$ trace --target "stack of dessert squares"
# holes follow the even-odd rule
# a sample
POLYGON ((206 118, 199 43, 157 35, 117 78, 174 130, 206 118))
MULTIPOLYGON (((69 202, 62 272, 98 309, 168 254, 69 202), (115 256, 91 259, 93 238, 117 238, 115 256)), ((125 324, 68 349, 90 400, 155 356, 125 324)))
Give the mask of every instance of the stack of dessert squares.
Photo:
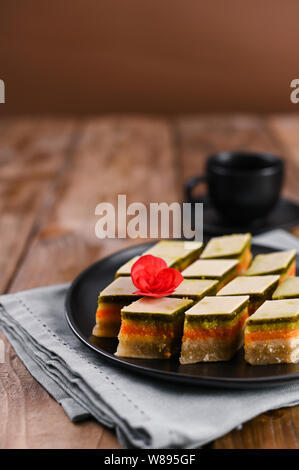
POLYGON ((280 363, 293 363, 299 361, 299 277, 295 277, 296 271, 296 250, 289 250, 257 255, 252 260, 251 243, 251 233, 220 236, 211 238, 204 249, 202 242, 192 241, 160 241, 143 253, 162 258, 168 266, 180 271, 184 279, 170 296, 157 298, 141 297, 136 293, 136 288, 131 279, 131 268, 139 257, 135 257, 119 268, 115 274, 115 280, 100 293, 93 336, 101 337, 118 337, 117 356, 137 358, 166 359, 179 355, 181 364, 192 364, 200 362, 229 361, 244 344, 246 362, 253 365, 280 363))

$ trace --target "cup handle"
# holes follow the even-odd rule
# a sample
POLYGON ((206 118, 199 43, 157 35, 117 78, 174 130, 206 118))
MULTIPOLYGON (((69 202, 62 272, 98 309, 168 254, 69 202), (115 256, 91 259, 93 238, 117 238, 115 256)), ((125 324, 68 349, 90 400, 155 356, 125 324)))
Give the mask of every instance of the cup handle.
POLYGON ((195 203, 196 201, 193 197, 193 189, 200 183, 206 183, 207 181, 207 177, 204 175, 200 176, 196 176, 189 179, 185 184, 185 198, 187 201, 188 202, 195 203))

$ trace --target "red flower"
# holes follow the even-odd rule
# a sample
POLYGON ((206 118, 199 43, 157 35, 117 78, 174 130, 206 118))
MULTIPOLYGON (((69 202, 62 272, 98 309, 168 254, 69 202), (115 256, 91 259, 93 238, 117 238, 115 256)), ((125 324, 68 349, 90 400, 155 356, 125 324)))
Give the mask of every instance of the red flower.
POLYGON ((168 268, 166 262, 161 258, 150 255, 144 255, 137 260, 133 265, 131 269, 131 277, 134 284, 138 289, 135 293, 143 296, 158 297, 166 296, 174 292, 174 291, 183 280, 182 274, 174 268, 168 268))

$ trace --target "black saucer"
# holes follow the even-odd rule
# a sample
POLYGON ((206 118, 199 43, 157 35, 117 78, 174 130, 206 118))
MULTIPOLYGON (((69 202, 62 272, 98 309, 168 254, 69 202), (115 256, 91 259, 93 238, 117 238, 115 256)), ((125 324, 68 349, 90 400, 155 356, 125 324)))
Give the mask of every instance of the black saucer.
POLYGON ((257 234, 278 228, 290 228, 296 225, 299 225, 299 205, 289 200, 281 198, 277 205, 267 218, 254 221, 255 222, 245 225, 231 224, 227 221, 222 219, 218 212, 213 207, 206 197, 202 201, 204 204, 203 210, 204 234, 217 235, 242 232, 250 232, 253 234, 257 234))

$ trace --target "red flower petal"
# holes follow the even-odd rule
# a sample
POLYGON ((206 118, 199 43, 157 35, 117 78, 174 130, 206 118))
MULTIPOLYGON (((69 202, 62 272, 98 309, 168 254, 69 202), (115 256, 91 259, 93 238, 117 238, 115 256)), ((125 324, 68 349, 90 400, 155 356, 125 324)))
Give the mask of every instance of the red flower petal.
POLYGON ((181 273, 175 269, 171 268, 168 268, 161 270, 157 277, 163 286, 163 290, 165 290, 165 291, 170 289, 174 291, 183 280, 183 277, 181 273))
POLYGON ((154 297, 162 297, 171 294, 178 286, 182 282, 183 278, 182 274, 178 271, 172 268, 168 268, 166 262, 161 258, 150 255, 145 255, 138 259, 131 268, 131 275, 133 283, 138 289, 135 294, 154 297))

